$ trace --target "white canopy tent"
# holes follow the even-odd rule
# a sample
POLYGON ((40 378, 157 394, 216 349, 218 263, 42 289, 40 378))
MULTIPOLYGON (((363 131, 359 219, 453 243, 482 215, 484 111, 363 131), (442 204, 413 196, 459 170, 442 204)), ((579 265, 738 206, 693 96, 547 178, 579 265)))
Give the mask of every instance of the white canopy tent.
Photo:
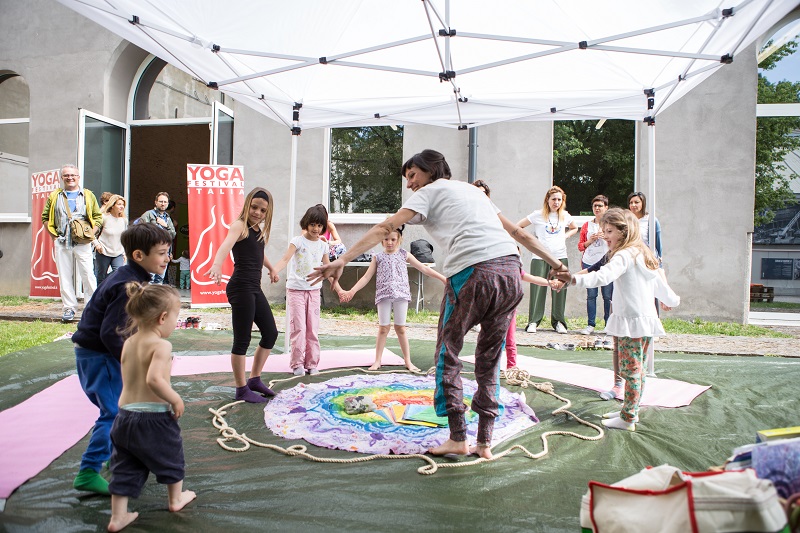
MULTIPOLYGON (((513 0, 493 3, 477 0, 258 0, 58 0, 120 36, 287 127, 293 134, 289 220, 294 220, 297 137, 303 129, 342 126, 425 124, 461 129, 505 121, 600 119, 630 119, 654 125, 656 116, 752 44, 798 5, 796 0, 665 0, 653 3, 634 0, 513 0)), ((655 130, 649 127, 649 209, 655 214, 655 130)))

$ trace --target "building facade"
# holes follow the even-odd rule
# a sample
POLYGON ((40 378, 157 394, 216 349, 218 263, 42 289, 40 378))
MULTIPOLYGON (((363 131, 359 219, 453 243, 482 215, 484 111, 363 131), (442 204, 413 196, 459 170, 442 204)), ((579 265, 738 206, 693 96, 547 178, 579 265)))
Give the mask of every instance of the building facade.
MULTIPOLYGON (((291 135, 288 129, 204 85, 52 0, 0 1, 0 168, 0 295, 28 295, 31 254, 31 220, 41 215, 32 212, 30 175, 77 161, 86 186, 96 192, 120 192, 127 198, 131 220, 152 206, 154 194, 165 189, 176 199, 179 231, 185 225, 186 163, 210 163, 212 138, 208 128, 214 116, 225 118, 226 109, 233 117, 233 134, 226 157, 245 168, 246 187, 264 186, 274 194, 276 208, 267 255, 275 261, 286 250, 288 235, 299 233, 298 220, 309 206, 319 203, 329 205, 330 130, 304 130, 299 140, 295 220, 288 220, 291 135)), ((751 251, 756 101, 756 46, 659 115, 655 147, 656 191, 648 191, 644 177, 636 187, 654 201, 663 232, 665 266, 670 282, 684 302, 671 316, 745 322, 747 317, 751 251)), ((552 122, 516 122, 479 127, 476 177, 492 183, 492 199, 509 219, 517 220, 540 207, 545 191, 559 179, 552 175, 552 122)), ((456 179, 467 180, 469 132, 414 125, 403 127, 403 159, 427 147, 445 153, 456 179)), ((353 242, 383 215, 331 213, 345 243, 353 242)), ((639 176, 647 176, 647 127, 637 126, 637 163, 639 176)), ((585 291, 569 291, 567 315, 585 315, 585 291)), ((438 308, 443 290, 436 283, 428 283, 425 289, 426 308, 438 308)), ((284 300, 284 282, 263 287, 271 302, 284 300)), ((405 237, 405 245, 418 238, 430 239, 422 228, 410 228, 405 237)), ((576 236, 569 243, 571 265, 580 265, 576 236)), ((343 283, 347 288, 355 281, 355 272, 348 272, 343 283)), ((363 291, 361 303, 368 306, 372 296, 363 291)), ((531 254, 523 252, 523 264, 527 270, 531 254)), ((434 258, 441 265, 441 250, 434 250, 434 258)), ((568 206, 575 214, 588 206, 568 206)), ((527 295, 519 310, 527 309, 527 295)))

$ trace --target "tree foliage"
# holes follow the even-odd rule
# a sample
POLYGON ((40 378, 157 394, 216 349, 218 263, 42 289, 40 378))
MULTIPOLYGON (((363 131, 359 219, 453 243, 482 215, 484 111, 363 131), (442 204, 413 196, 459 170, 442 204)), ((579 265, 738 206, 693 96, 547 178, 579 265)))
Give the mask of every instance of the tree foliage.
POLYGON ((564 189, 568 200, 567 208, 574 216, 582 211, 591 213, 591 201, 594 196, 603 194, 609 197, 610 205, 627 207, 627 195, 633 191, 634 175, 634 162, 635 125, 632 121, 616 120, 608 120, 600 129, 596 129, 597 121, 559 121, 554 124, 554 183, 564 189))
POLYGON ((394 213, 402 206, 402 178, 399 173, 402 165, 403 127, 395 129, 388 126, 376 126, 374 127, 344 128, 333 129, 331 135, 330 203, 332 211, 340 213, 394 213))
MULTIPOLYGON (((800 137, 793 133, 800 128, 800 117, 761 117, 757 119, 754 222, 758 226, 769 223, 774 219, 776 211, 794 203, 796 198, 789 185, 790 179, 780 172, 786 168, 783 160, 786 155, 800 147, 800 137)), ((788 81, 773 83, 759 72, 758 79, 758 103, 792 103, 799 102, 800 84, 788 81)), ((760 67, 764 70, 772 70, 782 58, 794 53, 797 43, 791 42, 785 45, 761 62, 760 67)))

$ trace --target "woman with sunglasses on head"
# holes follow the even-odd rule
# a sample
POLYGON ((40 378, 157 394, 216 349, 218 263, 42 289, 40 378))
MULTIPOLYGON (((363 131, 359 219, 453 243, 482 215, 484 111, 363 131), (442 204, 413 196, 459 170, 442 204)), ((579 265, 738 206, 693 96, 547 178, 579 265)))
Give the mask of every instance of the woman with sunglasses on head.
MULTIPOLYGON (((568 266, 566 239, 578 232, 578 228, 571 216, 566 210, 566 195, 560 187, 554 185, 546 193, 542 209, 534 211, 516 224, 522 228, 532 225, 534 234, 552 256, 559 259, 563 264, 568 266)), ((535 332, 544 314, 547 287, 532 284, 529 308, 529 318, 526 332, 535 332)), ((566 290, 556 291, 551 289, 551 324, 555 331, 562 334, 567 333, 565 316, 566 290)), ((534 254, 530 271, 531 275, 547 279, 551 269, 549 264, 534 254)))

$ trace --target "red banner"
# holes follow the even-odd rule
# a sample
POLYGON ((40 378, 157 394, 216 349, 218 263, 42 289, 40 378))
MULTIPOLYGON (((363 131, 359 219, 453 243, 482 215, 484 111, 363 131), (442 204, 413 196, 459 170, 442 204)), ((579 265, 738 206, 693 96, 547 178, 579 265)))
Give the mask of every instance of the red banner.
POLYGON ((54 252, 54 242, 45 225, 42 224, 41 216, 50 193, 60 186, 59 169, 31 174, 32 206, 32 250, 30 276, 30 297, 60 298, 60 287, 54 252))
POLYGON ((228 304, 225 289, 233 270, 233 262, 231 253, 225 260, 222 266, 222 282, 219 286, 209 278, 206 274, 213 264, 217 251, 227 235, 230 225, 239 216, 245 197, 244 189, 243 166, 226 166, 196 165, 188 164, 187 169, 191 279, 191 295, 192 307, 220 307, 228 304))

